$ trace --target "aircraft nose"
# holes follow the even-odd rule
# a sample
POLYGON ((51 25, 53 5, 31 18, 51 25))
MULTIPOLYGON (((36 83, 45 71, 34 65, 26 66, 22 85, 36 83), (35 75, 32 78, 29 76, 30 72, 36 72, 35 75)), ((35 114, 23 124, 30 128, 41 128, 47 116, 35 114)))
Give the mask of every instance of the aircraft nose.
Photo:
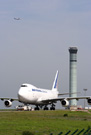
POLYGON ((21 89, 19 89, 18 94, 20 97, 22 93, 21 90, 21 89))
POLYGON ((21 87, 18 92, 18 98, 20 102, 24 96, 24 92, 25 91, 21 90, 21 87))

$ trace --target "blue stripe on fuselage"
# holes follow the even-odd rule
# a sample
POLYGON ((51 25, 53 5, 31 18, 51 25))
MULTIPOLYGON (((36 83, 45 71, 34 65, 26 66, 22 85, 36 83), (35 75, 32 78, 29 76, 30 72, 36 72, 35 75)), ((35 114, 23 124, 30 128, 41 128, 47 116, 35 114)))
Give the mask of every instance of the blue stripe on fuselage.
POLYGON ((36 89, 32 89, 32 91, 40 92, 47 93, 47 91, 40 90, 36 89))

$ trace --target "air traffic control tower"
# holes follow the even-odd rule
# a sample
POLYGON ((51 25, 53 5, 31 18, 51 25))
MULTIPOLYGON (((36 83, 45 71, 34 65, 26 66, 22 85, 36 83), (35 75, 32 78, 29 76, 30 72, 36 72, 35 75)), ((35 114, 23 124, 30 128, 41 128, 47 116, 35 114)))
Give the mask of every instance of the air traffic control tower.
MULTIPOLYGON (((77 95, 77 51, 78 51, 77 47, 70 47, 69 49, 70 59, 69 72, 69 94, 70 92, 69 96, 72 97, 76 97, 77 95)), ((77 102, 76 99, 72 99, 74 100, 70 100, 70 107, 73 106, 77 106, 77 102)))

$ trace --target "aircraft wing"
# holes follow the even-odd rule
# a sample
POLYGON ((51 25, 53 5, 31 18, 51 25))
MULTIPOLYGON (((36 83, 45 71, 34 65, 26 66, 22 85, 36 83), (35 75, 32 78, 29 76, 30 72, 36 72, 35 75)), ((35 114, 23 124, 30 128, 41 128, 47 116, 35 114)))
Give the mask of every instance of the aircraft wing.
POLYGON ((14 98, 0 98, 1 100, 5 100, 16 101, 20 101, 18 99, 14 98))
POLYGON ((60 97, 52 99, 53 98, 46 99, 41 101, 43 102, 47 103, 45 102, 52 103, 57 101, 61 101, 65 99, 69 101, 69 100, 76 99, 76 100, 83 99, 91 99, 91 97, 89 96, 82 96, 84 97, 80 96, 82 97, 60 97))
POLYGON ((78 97, 69 97, 65 98, 68 100, 77 99, 75 100, 84 99, 91 99, 91 96, 80 96, 78 97))
POLYGON ((74 92, 72 93, 62 93, 60 94, 59 92, 58 96, 65 95, 74 94, 81 93, 79 92, 74 92))

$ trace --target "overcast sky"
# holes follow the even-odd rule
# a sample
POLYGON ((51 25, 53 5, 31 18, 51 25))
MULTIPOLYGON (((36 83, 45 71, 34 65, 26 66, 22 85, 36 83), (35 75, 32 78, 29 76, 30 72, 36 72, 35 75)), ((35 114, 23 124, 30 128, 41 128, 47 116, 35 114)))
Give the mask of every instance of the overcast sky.
MULTIPOLYGON (((59 89, 60 93, 69 91, 69 55, 68 48, 75 45, 78 49, 77 60, 78 60, 77 67, 77 73, 78 91, 82 93, 79 95, 84 95, 83 89, 88 88, 87 95, 91 95, 91 1, 89 0, 30 0, 0 0, 0 63, 1 61, 0 68, 0 97, 17 97, 17 93, 19 88, 22 83, 29 83, 34 85, 38 87, 44 88, 51 89, 56 71, 59 70, 59 89), (14 20, 14 17, 22 19, 20 20, 14 20)), ((0 108, 4 108, 3 102, 0 100, 0 108)), ((83 104, 83 100, 77 103, 79 104, 83 104)), ((13 107, 18 104, 20 103, 14 103, 13 107)), ((58 104, 59 109, 62 106, 58 104)))

